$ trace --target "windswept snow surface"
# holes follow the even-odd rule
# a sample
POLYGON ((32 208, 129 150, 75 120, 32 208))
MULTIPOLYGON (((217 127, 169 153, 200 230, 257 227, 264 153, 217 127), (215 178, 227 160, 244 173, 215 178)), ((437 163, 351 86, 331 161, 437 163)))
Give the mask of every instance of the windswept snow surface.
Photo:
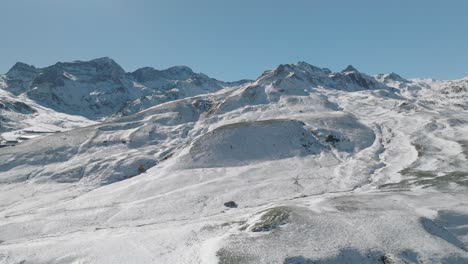
MULTIPOLYGON (((263 74, 254 82, 223 83, 199 74, 195 79, 190 69, 180 66, 163 71, 146 68, 125 75, 143 87, 163 93, 167 87, 177 87, 180 94, 169 101, 170 95, 152 94, 145 99, 127 100, 122 111, 105 121, 91 120, 79 115, 62 124, 69 126, 67 130, 27 140, 13 147, 0 148, 0 263, 295 263, 468 263, 468 148, 467 79, 451 81, 407 80, 394 73, 369 76, 350 66, 339 73, 300 62, 280 66, 263 74), (198 78, 215 85, 191 87, 198 78), (80 119, 90 123, 76 128, 70 127, 80 119), (231 200, 238 206, 224 206, 231 200)), ((23 102, 42 112, 59 113, 26 96, 9 95, 7 103, 10 113, 16 102, 23 102)), ((33 78, 37 69, 19 63, 10 75, 23 81, 33 78)), ((67 71, 70 82, 85 79, 95 71, 80 75, 67 71)), ((100 70, 118 74, 118 68, 100 70)), ((28 88, 18 83, 15 92, 28 88)))

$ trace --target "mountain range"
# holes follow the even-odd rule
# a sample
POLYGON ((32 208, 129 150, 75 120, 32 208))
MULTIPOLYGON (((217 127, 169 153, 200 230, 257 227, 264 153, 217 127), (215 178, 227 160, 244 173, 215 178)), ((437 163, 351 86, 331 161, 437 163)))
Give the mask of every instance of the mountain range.
POLYGON ((320 263, 468 263, 468 77, 456 80, 407 79, 395 73, 368 75, 351 66, 337 72, 302 62, 281 65, 260 75, 256 80, 220 81, 179 65, 161 71, 147 66, 128 73, 109 57, 89 61, 61 62, 43 69, 17 62, 0 80, 0 263, 276 263, 297 264, 320 263))

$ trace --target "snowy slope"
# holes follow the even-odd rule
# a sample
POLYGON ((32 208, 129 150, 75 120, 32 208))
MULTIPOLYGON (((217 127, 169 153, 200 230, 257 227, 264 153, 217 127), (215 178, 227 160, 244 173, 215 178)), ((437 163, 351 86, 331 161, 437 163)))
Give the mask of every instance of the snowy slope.
POLYGON ((21 142, 32 138, 39 137, 49 134, 95 124, 96 122, 82 116, 72 115, 58 112, 39 104, 23 95, 16 96, 2 88, 7 87, 4 77, 0 76, 0 146, 3 146, 3 140, 14 142, 21 142))
MULTIPOLYGON (((12 96, 0 88, 0 128, 0 132, 11 130, 16 128, 22 120, 27 119, 27 117, 35 113, 36 110, 21 100, 12 96)), ((2 86, 2 81, 0 78, 0 87, 2 86)))
POLYGON ((451 81, 407 80, 394 73, 372 76, 360 72, 351 66, 339 73, 300 62, 280 66, 263 74, 256 81, 228 84, 200 76, 183 66, 162 71, 146 68, 124 75, 144 91, 153 91, 144 107, 138 99, 126 104, 126 110, 106 121, 26 141, 13 147, 0 149, 0 263, 468 263, 468 193, 468 116, 466 112, 466 79, 451 81), (151 96, 164 98, 168 89, 175 93, 175 97, 152 101, 151 96), (204 85, 190 86, 199 77, 204 85))

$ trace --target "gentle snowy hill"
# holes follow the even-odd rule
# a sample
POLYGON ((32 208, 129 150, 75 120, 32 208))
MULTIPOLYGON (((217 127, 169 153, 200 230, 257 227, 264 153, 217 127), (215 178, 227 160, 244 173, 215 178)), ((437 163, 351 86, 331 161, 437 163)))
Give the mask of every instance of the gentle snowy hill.
POLYGON ((15 146, 0 148, 0 263, 285 263, 289 264, 330 263, 468 263, 468 162, 467 78, 452 81, 408 80, 395 73, 370 76, 350 66, 338 73, 302 62, 283 65, 263 73, 257 80, 228 83, 212 79, 180 65, 163 71, 144 67, 132 73, 126 73, 109 58, 85 62, 61 63, 41 69, 19 63, 3 78, 0 115, 10 124, 8 136, 33 122, 58 126, 57 120, 62 120, 63 130, 21 142, 15 146), (15 127, 15 120, 21 120, 25 125, 15 127))

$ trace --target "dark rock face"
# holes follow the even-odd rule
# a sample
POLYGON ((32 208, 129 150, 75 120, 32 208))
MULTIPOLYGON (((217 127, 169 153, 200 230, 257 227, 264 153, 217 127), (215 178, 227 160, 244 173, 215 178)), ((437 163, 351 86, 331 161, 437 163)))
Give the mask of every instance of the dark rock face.
POLYGON ((7 85, 4 89, 14 94, 14 95, 18 95, 30 89, 32 81, 36 78, 40 71, 34 67, 34 66, 19 62, 18 62, 6 73, 5 78, 6 76, 5 82, 6 80, 7 85))
POLYGON ((386 254, 379 258, 379 261, 384 264, 395 264, 395 262, 392 257, 391 255, 386 254))
POLYGON ((395 73, 392 72, 392 73, 387 76, 386 79, 389 80, 402 82, 406 83, 410 82, 399 75, 395 73))
POLYGON ((4 101, 0 101, 0 110, 11 111, 13 111, 22 114, 31 114, 36 112, 36 110, 35 110, 28 105, 22 102, 17 101, 17 102, 4 101))
POLYGON ((17 80, 32 80, 38 73, 38 69, 31 65, 26 64, 21 62, 17 62, 6 74, 6 75, 8 79, 17 80))
POLYGON ((149 67, 145 67, 143 68, 137 69, 137 70, 129 74, 131 76, 138 82, 142 83, 150 80, 157 79, 158 77, 159 71, 153 68, 149 67))
POLYGON ((198 75, 193 72, 192 69, 186 66, 175 66, 169 68, 165 70, 160 71, 162 77, 167 79, 178 80, 187 80, 193 77, 195 76, 193 75, 198 75))
POLYGON ((365 79, 361 74, 357 73, 353 73, 347 76, 350 78, 351 82, 356 84, 367 89, 368 89, 372 87, 372 82, 368 80, 365 79))
POLYGON ((372 89, 378 87, 379 87, 379 83, 374 79, 357 71, 346 71, 348 72, 338 74, 333 76, 332 80, 336 82, 335 86, 338 88, 342 87, 344 88, 348 87, 350 88, 354 86, 355 88, 350 90, 365 90, 372 89))
POLYGON ((143 83, 150 81, 158 81, 156 80, 163 81, 163 80, 170 81, 184 81, 199 75, 193 72, 189 67, 183 66, 175 66, 164 70, 157 70, 151 67, 146 67, 138 69, 130 74, 136 81, 143 83))
POLYGON ((59 87, 64 86, 65 82, 64 81, 65 77, 63 75, 63 70, 56 66, 46 67, 45 69, 42 73, 33 80, 32 85, 33 87, 47 84, 51 86, 59 87))
POLYGON ((358 70, 351 65, 348 65, 346 69, 345 67, 344 71, 343 69, 342 72, 359 72, 358 70))
POLYGON ((239 206, 233 201, 227 201, 229 202, 225 202, 224 205, 225 207, 232 208, 236 208, 239 206))

